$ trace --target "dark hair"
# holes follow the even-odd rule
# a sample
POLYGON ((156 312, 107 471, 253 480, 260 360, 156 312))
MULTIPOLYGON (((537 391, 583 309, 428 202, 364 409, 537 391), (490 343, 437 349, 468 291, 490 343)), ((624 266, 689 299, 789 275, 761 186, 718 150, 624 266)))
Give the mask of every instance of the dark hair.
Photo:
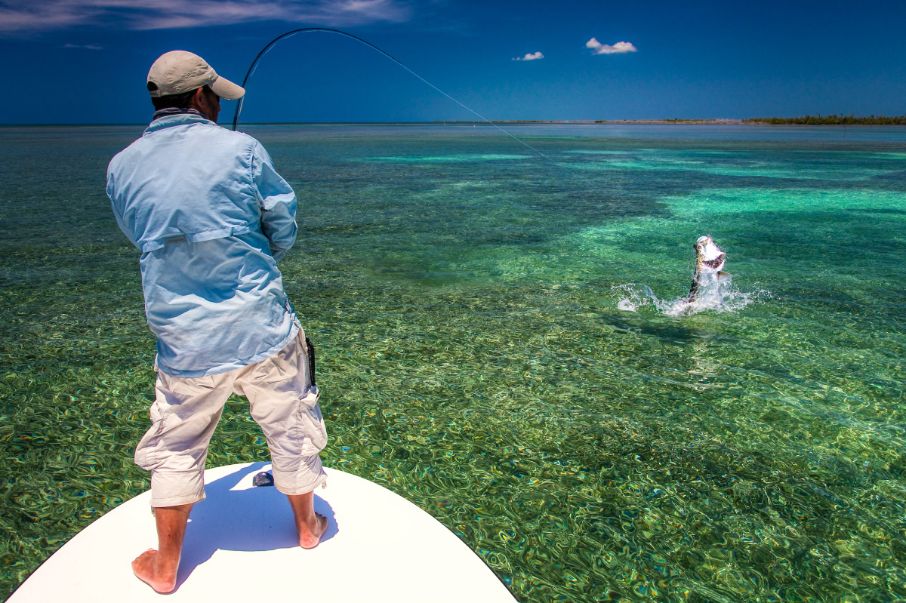
MULTIPOLYGON (((187 92, 173 95, 169 95, 157 97, 150 97, 155 110, 159 110, 167 108, 175 108, 184 109, 190 107, 192 99, 198 89, 187 92)), ((150 92, 156 90, 157 86, 152 82, 148 82, 147 86, 150 92)))
POLYGON ((190 107, 193 96, 194 98, 195 90, 187 93, 157 97, 152 97, 151 101, 156 111, 167 108, 178 108, 182 109, 190 107))

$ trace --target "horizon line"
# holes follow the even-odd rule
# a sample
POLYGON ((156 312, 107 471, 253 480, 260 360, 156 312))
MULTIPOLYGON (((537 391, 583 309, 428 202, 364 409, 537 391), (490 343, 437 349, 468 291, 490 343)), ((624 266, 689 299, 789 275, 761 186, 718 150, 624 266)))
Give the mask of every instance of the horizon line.
MULTIPOLYGON (((686 125, 800 125, 793 123, 779 123, 773 124, 769 121, 800 120, 810 118, 845 118, 863 121, 875 119, 895 119, 906 120, 906 115, 879 115, 859 116, 835 114, 818 114, 789 117, 757 117, 735 118, 647 118, 625 119, 621 118, 607 119, 516 119, 468 120, 420 120, 404 121, 398 120, 382 121, 378 120, 306 121, 251 121, 240 124, 248 126, 301 125, 448 125, 454 126, 525 125, 686 125)), ((149 120, 140 122, 42 122, 0 123, 0 128, 31 127, 108 127, 148 126, 149 120)), ((848 124, 811 124, 814 125, 864 125, 857 123, 848 124)), ((229 127, 228 122, 224 122, 221 127, 229 127)))

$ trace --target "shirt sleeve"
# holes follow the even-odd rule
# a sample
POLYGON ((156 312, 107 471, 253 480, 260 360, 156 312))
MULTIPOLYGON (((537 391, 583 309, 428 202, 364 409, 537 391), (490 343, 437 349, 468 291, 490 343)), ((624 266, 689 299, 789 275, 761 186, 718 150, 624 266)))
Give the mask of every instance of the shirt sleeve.
POLYGON ((261 210, 261 223, 262 231, 269 241, 273 257, 278 261, 286 254, 295 242, 297 233, 296 215, 297 201, 295 194, 291 187, 275 170, 270 156, 260 143, 256 142, 253 149, 252 164, 252 174, 261 210))
POLYGON ((112 173, 113 162, 108 168, 107 175, 106 193, 111 202, 111 207, 118 226, 130 242, 136 247, 140 249, 140 245, 136 241, 132 231, 127 225, 120 205, 117 201, 115 190, 115 184, 114 177, 112 173))

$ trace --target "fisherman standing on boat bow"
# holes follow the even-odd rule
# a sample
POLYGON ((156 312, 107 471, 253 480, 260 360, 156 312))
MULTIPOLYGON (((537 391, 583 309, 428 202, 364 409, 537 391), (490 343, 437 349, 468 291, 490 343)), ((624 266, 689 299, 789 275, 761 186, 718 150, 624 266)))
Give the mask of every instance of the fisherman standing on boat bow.
POLYGON ((242 97, 245 89, 219 76, 201 57, 186 51, 171 51, 156 59, 147 77, 147 87, 156 111, 143 136, 113 158, 107 172, 107 190, 119 227, 138 249, 147 321, 157 340, 155 401, 150 410, 152 424, 135 451, 135 462, 151 473, 152 504, 160 546, 136 557, 132 564, 135 575, 161 594, 173 591, 188 517, 193 504, 204 498, 203 471, 209 443, 228 397, 233 393, 248 397, 251 414, 264 431, 271 454, 275 487, 288 496, 295 518, 300 546, 313 549, 326 529, 326 519, 313 511, 313 491, 326 478, 318 455, 328 441, 313 377, 309 345, 283 287, 277 263, 296 241, 296 197, 291 187, 278 175, 267 152, 255 138, 217 126, 221 98, 233 101, 242 97))

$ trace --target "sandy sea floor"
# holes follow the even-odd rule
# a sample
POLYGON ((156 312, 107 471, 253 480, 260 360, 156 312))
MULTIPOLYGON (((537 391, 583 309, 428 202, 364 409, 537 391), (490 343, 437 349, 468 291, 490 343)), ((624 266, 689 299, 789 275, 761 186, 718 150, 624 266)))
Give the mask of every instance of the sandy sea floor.
MULTIPOLYGON (((887 601, 906 597, 906 417, 903 360, 906 355, 906 129, 640 126, 525 126, 512 129, 544 158, 489 127, 261 126, 248 128, 263 141, 300 198, 300 240, 282 265, 286 287, 318 352, 319 384, 331 438, 324 463, 377 482, 415 502, 456 533, 492 567, 521 601, 673 600, 678 601, 887 601), (727 251, 734 303, 722 309, 672 315, 663 309, 688 291, 694 239, 708 233, 727 251)), ((0 493, 0 599, 13 590, 38 564, 90 521, 149 487, 147 476, 131 463, 132 448, 148 425, 147 408, 153 396, 153 339, 145 325, 136 253, 115 226, 103 188, 108 158, 142 131, 140 127, 0 128, 0 493)), ((243 401, 233 398, 212 443, 209 466, 266 459, 266 446, 243 401)))

